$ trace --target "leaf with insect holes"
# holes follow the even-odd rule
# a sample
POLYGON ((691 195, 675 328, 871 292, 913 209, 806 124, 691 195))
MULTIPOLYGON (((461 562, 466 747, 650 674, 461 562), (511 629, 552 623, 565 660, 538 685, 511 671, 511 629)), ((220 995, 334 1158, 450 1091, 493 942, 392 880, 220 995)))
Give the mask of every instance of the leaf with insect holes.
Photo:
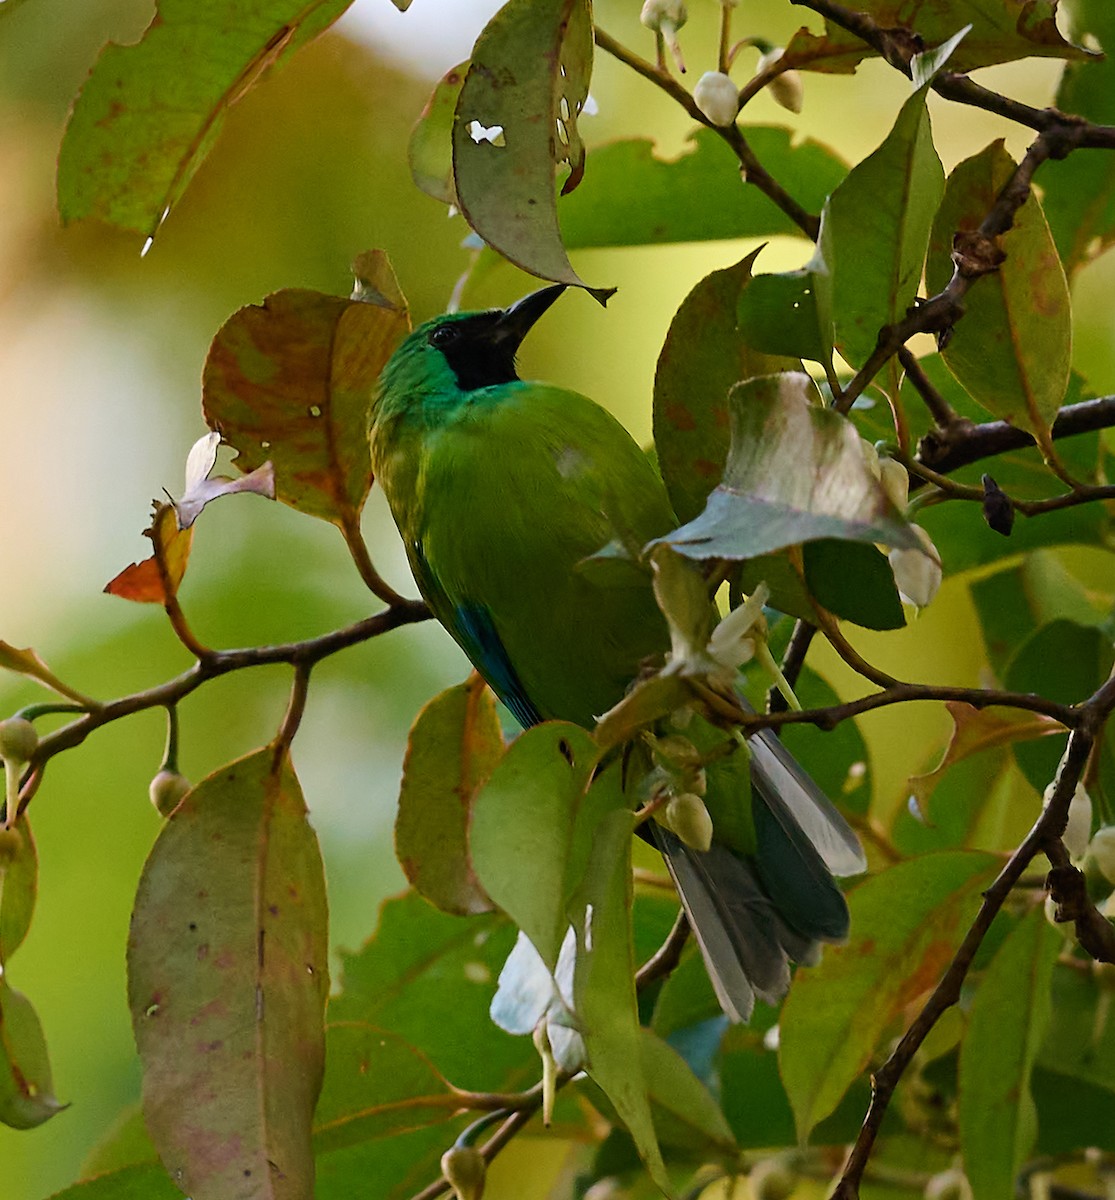
MULTIPOLYGON (((561 191, 571 192, 583 176, 585 151, 576 124, 587 96, 592 66, 593 30, 589 0, 509 0, 489 22, 474 45, 471 64, 460 92, 452 132, 454 182, 458 205, 472 229, 496 251, 523 269, 544 279, 586 287, 569 262, 559 231, 555 190, 557 167, 565 162, 570 169, 561 191)), ((589 289, 602 302, 615 289, 589 289)))
POLYGON ((235 466, 247 473, 272 460, 277 498, 299 511, 328 521, 340 527, 350 544, 360 540, 359 517, 373 480, 366 432, 368 411, 381 370, 410 325, 406 304, 385 254, 374 252, 357 260, 357 287, 351 299, 300 289, 285 289, 235 313, 218 332, 210 348, 203 375, 203 409, 207 421, 237 453, 235 466))
POLYGON ((725 473, 700 516, 661 539, 681 554, 699 560, 712 558, 745 559, 816 539, 833 538, 917 549, 923 547, 913 526, 897 511, 868 465, 858 432, 846 417, 808 402, 816 387, 806 374, 787 373, 753 379, 734 387, 730 395, 731 444, 725 473))
POLYGON ((138 43, 106 45, 74 104, 58 158, 58 205, 63 221, 93 218, 152 237, 214 144, 230 108, 264 76, 332 24, 349 6, 352 0, 233 0, 160 0, 154 17, 138 43))

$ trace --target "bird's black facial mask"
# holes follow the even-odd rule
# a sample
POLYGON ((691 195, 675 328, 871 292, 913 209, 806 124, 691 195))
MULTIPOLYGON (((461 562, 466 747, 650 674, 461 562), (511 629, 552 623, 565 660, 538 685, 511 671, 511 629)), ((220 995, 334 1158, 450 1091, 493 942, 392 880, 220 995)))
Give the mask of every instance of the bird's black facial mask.
POLYGON ((527 333, 564 290, 565 285, 555 285, 530 294, 506 309, 473 314, 438 325, 428 335, 429 344, 440 351, 455 375, 460 389, 467 391, 517 381, 515 356, 527 333))

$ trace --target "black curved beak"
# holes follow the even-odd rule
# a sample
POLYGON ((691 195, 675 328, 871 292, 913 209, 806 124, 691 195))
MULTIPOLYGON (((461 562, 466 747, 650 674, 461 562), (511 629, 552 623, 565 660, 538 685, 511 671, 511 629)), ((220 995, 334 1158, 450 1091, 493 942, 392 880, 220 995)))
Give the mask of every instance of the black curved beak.
POLYGON ((496 323, 495 330, 497 342, 515 352, 532 327, 566 289, 566 284, 555 284, 529 294, 502 311, 496 323))

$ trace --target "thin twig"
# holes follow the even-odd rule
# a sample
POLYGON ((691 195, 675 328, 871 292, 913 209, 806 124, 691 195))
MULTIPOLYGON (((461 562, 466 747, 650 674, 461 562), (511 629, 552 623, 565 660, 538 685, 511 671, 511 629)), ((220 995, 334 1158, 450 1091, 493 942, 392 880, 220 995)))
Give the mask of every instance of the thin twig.
POLYGON ((1061 835, 1067 822, 1069 804, 1085 767, 1094 739, 1093 728, 1075 728, 1058 771, 1050 801, 1021 845, 1015 851, 985 894, 981 907, 943 977, 883 1067, 872 1077, 872 1098, 861 1129, 831 1200, 859 1200, 859 1185, 894 1090, 918 1050, 943 1013, 960 999, 961 986, 987 931, 1017 881, 1034 857, 1061 835))
POLYGON ((661 946, 637 971, 635 979, 636 990, 640 990, 652 983, 671 974, 677 966, 690 934, 690 926, 683 908, 678 914, 673 926, 661 946))

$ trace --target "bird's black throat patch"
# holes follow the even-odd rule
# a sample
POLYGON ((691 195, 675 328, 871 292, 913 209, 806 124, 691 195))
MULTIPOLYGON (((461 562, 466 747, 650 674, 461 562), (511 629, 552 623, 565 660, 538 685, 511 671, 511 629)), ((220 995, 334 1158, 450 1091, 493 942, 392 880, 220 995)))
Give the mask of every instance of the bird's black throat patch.
POLYGON ((515 353, 518 348, 517 339, 505 337, 497 319, 499 314, 479 313, 472 316, 445 323, 431 331, 429 343, 440 351, 456 377, 458 385, 464 392, 516 381, 515 353))

